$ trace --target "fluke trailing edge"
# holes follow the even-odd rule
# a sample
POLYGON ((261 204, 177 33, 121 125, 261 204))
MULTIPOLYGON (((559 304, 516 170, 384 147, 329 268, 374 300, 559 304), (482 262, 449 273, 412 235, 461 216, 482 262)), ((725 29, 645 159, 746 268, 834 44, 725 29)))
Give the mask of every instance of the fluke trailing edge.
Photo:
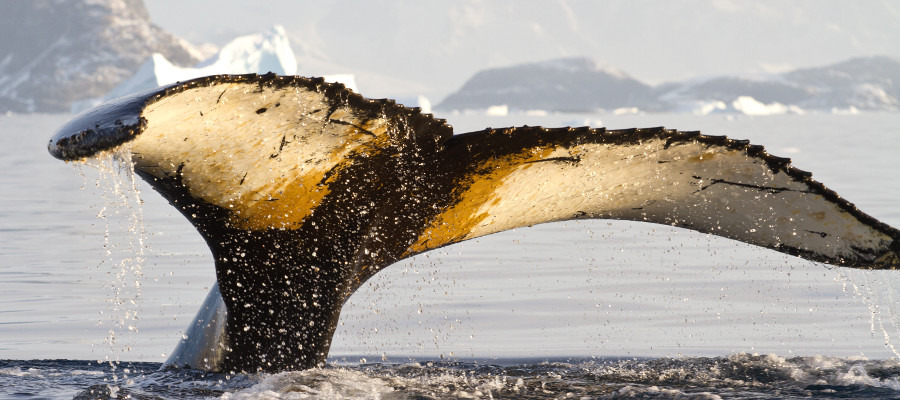
POLYGON ((622 219, 672 225, 726 237, 829 264, 858 268, 900 268, 900 231, 871 218, 783 158, 771 156, 761 147, 738 140, 659 128, 621 130, 524 127, 486 130, 455 135, 445 122, 385 100, 368 100, 338 85, 317 79, 271 75, 209 76, 116 100, 82 114, 62 128, 48 145, 55 158, 77 160, 119 147, 132 151, 135 170, 198 228, 214 255, 218 284, 170 361, 196 368, 232 371, 304 369, 325 361, 343 303, 367 279, 393 262, 442 246, 509 229, 548 222, 585 218, 622 219))

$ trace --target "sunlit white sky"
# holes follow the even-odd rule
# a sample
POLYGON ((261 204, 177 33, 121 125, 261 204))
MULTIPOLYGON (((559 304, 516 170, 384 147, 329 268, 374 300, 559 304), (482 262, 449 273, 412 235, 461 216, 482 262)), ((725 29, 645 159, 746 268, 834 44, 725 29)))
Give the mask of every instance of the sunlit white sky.
POLYGON ((346 0, 323 2, 280 0, 254 2, 231 0, 144 0, 155 23, 193 43, 223 44, 235 36, 265 30, 277 23, 286 27, 298 57, 301 74, 356 73, 361 92, 373 96, 399 96, 420 93, 440 99, 459 88, 468 78, 481 69, 568 56, 586 56, 622 70, 640 80, 652 84, 712 75, 778 73, 794 68, 820 66, 860 56, 881 55, 900 57, 900 2, 867 0, 845 1, 828 0, 776 1, 690 0, 682 1, 501 0, 423 1, 368 1, 346 0))

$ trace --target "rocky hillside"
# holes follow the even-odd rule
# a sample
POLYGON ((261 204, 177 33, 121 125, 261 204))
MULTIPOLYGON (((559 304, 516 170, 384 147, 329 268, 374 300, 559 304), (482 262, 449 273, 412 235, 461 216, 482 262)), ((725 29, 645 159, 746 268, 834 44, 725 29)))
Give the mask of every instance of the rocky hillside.
POLYGON ((189 44, 151 24, 146 8, 141 0, 29 0, 25 1, 6 1, 0 14, 0 112, 67 112, 71 103, 80 99, 103 96, 120 82, 133 74, 137 67, 155 52, 163 54, 167 59, 179 65, 191 65, 199 61, 199 56, 189 44))
POLYGON ((799 105, 810 108, 822 108, 854 106, 861 109, 896 111, 900 108, 900 61, 889 57, 870 57, 855 59, 820 68, 801 69, 782 75, 785 80, 808 88, 814 94, 799 105))
POLYGON ((489 69, 476 74, 457 92, 450 95, 436 107, 442 109, 482 109, 495 105, 505 105, 514 110, 592 111, 598 109, 629 107, 647 108, 656 102, 653 88, 630 77, 618 70, 600 66, 590 59, 582 58, 568 58, 544 62, 524 64, 506 68, 489 69))

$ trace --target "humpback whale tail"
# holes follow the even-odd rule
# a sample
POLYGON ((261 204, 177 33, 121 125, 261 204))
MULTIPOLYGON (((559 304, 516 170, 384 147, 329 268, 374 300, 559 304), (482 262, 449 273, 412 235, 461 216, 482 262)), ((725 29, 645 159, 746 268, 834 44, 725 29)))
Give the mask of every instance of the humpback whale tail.
POLYGON ((203 236, 214 255, 217 285, 172 361, 196 368, 231 371, 306 369, 324 362, 344 301, 371 276, 396 261, 429 250, 500 231, 554 221, 585 218, 624 219, 670 225, 718 235, 833 265, 871 269, 900 268, 900 231, 870 217, 801 170, 745 141, 658 128, 621 130, 526 127, 492 129, 455 135, 445 122, 385 100, 370 100, 322 79, 270 75, 210 76, 151 90, 102 105, 73 119, 50 140, 49 151, 59 159, 78 160, 118 147, 132 152, 135 171, 185 215, 203 236))

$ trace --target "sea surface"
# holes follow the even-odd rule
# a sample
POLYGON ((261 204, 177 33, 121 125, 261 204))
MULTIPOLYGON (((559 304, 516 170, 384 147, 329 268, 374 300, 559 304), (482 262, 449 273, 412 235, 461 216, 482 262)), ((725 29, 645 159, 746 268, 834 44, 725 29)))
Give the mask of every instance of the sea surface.
MULTIPOLYGON (((116 398, 158 399, 429 398, 840 398, 900 398, 900 274, 887 271, 866 272, 826 266, 725 239, 669 227, 617 221, 586 221, 550 224, 493 235, 427 253, 391 266, 367 283, 346 305, 326 368, 280 374, 226 375, 160 368, 214 282, 212 259, 196 231, 152 189, 106 163, 95 167, 62 163, 46 154, 47 140, 71 115, 0 115, 0 398, 29 399, 116 398)), ((458 132, 513 125, 639 127, 662 126, 750 140, 786 158, 875 218, 900 227, 900 114, 866 113, 755 116, 660 114, 570 114, 489 116, 444 115, 458 132)))

